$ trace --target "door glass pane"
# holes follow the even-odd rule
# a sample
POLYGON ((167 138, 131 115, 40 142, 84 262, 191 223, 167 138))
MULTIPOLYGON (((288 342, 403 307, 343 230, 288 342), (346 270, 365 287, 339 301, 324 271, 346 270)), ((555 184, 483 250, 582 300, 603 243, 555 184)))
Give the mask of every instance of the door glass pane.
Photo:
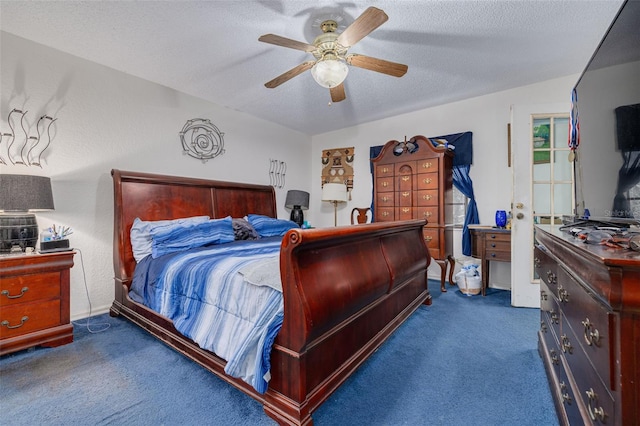
POLYGON ((572 163, 568 161, 569 150, 564 150, 560 151, 555 151, 554 154, 553 173, 554 171, 554 181, 566 181, 571 182, 572 178, 572 163))
POLYGON ((572 198, 573 184, 555 184, 553 187, 554 206, 553 212, 556 216, 559 215, 570 215, 572 211, 572 198))
POLYGON ((550 163, 548 162, 534 163, 533 168, 533 181, 550 181, 551 177, 551 170, 550 163))
POLYGON ((568 134, 569 118, 557 117, 554 120, 554 148, 568 148, 568 134))
POLYGON ((547 184, 533 184, 533 210, 538 214, 543 214, 551 212, 551 185, 547 184))

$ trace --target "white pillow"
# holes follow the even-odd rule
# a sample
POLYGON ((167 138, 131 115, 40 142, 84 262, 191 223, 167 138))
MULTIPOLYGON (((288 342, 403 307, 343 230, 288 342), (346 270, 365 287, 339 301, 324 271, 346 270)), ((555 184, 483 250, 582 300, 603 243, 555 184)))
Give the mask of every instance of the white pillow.
POLYGON ((172 220, 144 221, 139 218, 135 218, 130 233, 130 239, 132 247, 134 259, 139 262, 152 252, 152 239, 151 234, 152 230, 162 227, 170 227, 205 222, 209 220, 210 216, 197 216, 193 217, 176 219, 172 220))

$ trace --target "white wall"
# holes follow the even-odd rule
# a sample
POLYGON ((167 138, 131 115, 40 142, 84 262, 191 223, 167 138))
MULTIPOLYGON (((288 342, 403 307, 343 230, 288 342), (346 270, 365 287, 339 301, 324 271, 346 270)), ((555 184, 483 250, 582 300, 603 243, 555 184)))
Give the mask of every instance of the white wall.
MULTIPOLYGON (((354 170, 354 186, 351 201, 338 207, 338 225, 350 224, 349 214, 353 207, 365 207, 371 204, 372 181, 369 166, 369 147, 384 144, 391 140, 401 141, 416 135, 432 137, 469 131, 473 132, 473 163, 470 173, 474 186, 481 224, 494 225, 495 210, 510 210, 512 182, 511 170, 508 166, 507 149, 507 124, 510 119, 510 105, 556 102, 567 102, 567 112, 569 108, 571 90, 579 75, 574 75, 541 83, 439 106, 313 137, 312 142, 312 157, 311 200, 320 200, 321 194, 320 182, 322 149, 354 146, 355 151, 354 170)), ((331 204, 311 201, 309 216, 316 226, 333 226, 333 208, 331 204)), ((491 267, 491 285, 500 288, 510 288, 510 264, 494 262, 491 267)), ((455 257, 461 257, 461 244, 457 240, 455 257)), ((430 273, 434 276, 439 276, 439 267, 432 267, 430 273)), ((347 101, 357 102, 356 98, 347 101)))
MULTIPOLYGON (((93 313, 106 311, 113 299, 112 235, 113 231, 113 204, 111 168, 264 184, 269 184, 269 158, 287 162, 286 186, 276 191, 280 218, 287 218, 288 214, 283 205, 287 189, 307 190, 311 152, 311 137, 211 103, 11 35, 0 31, 1 71, 0 132, 9 132, 8 115, 13 108, 28 110, 26 117, 30 135, 36 135, 35 123, 40 116, 47 114, 56 118, 53 140, 44 158, 43 167, 2 166, 2 173, 46 175, 52 179, 55 211, 36 214, 40 229, 55 224, 73 227, 74 233, 70 237, 70 244, 82 252, 93 313), (205 163, 183 154, 179 134, 186 121, 194 118, 207 118, 223 132, 226 153, 205 163)), ((87 316, 89 312, 81 265, 81 258, 78 253, 71 274, 71 313, 73 319, 87 316)), ((0 151, 5 153, 6 144, 3 140, 0 151)))

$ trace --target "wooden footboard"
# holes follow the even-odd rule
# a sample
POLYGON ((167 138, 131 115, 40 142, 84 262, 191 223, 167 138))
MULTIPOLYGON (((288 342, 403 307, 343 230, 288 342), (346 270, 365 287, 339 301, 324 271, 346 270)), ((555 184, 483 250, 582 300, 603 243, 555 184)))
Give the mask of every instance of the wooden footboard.
POLYGON ((129 233, 133 219, 156 220, 207 214, 213 218, 227 216, 240 217, 250 212, 276 216, 275 195, 272 187, 128 172, 114 170, 114 250, 115 298, 111 310, 112 315, 122 315, 142 327, 167 344, 241 390, 263 403, 265 412, 279 423, 293 425, 312 424, 311 414, 422 303, 431 304, 431 297, 427 288, 427 267, 431 259, 423 237, 424 221, 392 222, 323 229, 291 230, 283 238, 280 263, 284 301, 284 323, 272 349, 271 360, 271 380, 266 394, 259 394, 249 384, 224 374, 225 361, 178 333, 170 320, 131 300, 128 293, 135 264, 130 247, 129 233))

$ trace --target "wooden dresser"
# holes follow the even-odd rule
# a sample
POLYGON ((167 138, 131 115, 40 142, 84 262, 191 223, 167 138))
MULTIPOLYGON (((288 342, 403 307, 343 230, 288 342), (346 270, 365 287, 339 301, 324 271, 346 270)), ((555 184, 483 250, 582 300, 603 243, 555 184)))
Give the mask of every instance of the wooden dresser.
POLYGON ((539 351, 544 363, 560 422, 564 425, 584 424, 629 425, 640 425, 640 253, 629 250, 585 243, 551 226, 538 226, 536 230, 535 268, 540 278, 541 300, 541 324, 539 334, 539 351))
POLYGON ((47 254, 34 254, 0 257, 0 355, 39 345, 54 347, 73 342, 73 327, 70 321, 70 269, 73 265, 74 251, 47 254))
POLYGON ((453 248, 452 166, 453 152, 443 147, 434 147, 428 138, 421 136, 415 136, 408 141, 400 142, 393 140, 386 143, 377 157, 373 159, 374 187, 374 222, 427 219, 424 234, 431 256, 441 266, 441 289, 446 292, 445 283, 446 272, 449 265, 449 277, 450 285, 454 267, 453 248))
POLYGON ((481 259, 482 285, 482 295, 485 296, 489 283, 489 273, 490 261, 511 262, 511 231, 507 229, 494 228, 489 226, 469 226, 472 239, 472 257, 481 259))

